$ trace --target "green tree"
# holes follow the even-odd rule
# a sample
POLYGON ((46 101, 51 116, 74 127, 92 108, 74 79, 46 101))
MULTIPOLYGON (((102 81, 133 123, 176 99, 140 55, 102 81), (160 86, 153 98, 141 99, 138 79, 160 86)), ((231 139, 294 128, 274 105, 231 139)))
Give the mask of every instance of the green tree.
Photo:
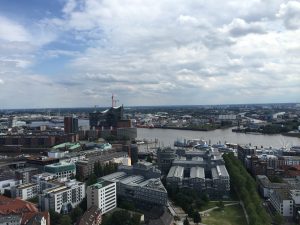
POLYGON ((84 213, 87 209, 87 198, 86 197, 84 198, 83 199, 79 204, 79 206, 84 213))
POLYGON ((197 224, 200 223, 202 220, 199 212, 194 212, 193 217, 194 224, 195 223, 197 224))
POLYGON ((62 215, 56 212, 52 209, 49 210, 50 220, 50 224, 59 224, 61 216, 62 215))
POLYGON ((280 225, 284 224, 284 220, 282 216, 278 213, 276 213, 274 217, 274 222, 276 225, 280 225))
POLYGON ((225 206, 223 201, 219 201, 216 205, 220 208, 219 209, 223 210, 225 206))
POLYGON ((60 219, 60 223, 58 224, 63 225, 72 225, 72 222, 70 216, 66 215, 63 215, 60 219))
POLYGON ((95 174, 91 174, 88 179, 86 183, 87 186, 93 185, 93 184, 97 183, 97 178, 95 174))
POLYGON ((76 207, 72 210, 72 211, 70 215, 71 218, 73 223, 75 223, 83 214, 83 210, 78 206, 76 207))
POLYGON ((188 218, 186 217, 183 223, 183 225, 189 225, 190 224, 188 218))

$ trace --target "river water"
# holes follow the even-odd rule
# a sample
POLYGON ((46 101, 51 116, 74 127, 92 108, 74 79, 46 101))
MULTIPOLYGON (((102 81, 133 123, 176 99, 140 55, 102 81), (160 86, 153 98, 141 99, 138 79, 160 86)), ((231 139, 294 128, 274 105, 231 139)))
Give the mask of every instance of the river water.
MULTIPOLYGON (((227 129, 219 129, 211 131, 194 131, 184 130, 162 129, 156 129, 138 128, 138 139, 144 139, 153 140, 158 139, 160 146, 169 146, 173 147, 174 141, 178 139, 180 140, 189 139, 202 139, 208 142, 211 141, 212 144, 230 142, 228 143, 243 144, 247 144, 251 143, 252 146, 260 146, 269 147, 271 146, 275 148, 287 147, 288 148, 296 145, 300 146, 300 138, 283 136, 279 134, 275 135, 248 134, 231 132, 231 128, 227 129)), ((38 126, 43 125, 63 127, 63 123, 59 123, 57 124, 46 121, 40 121, 36 122, 32 122, 31 126, 38 126)), ((87 130, 89 125, 89 120, 79 119, 79 126, 84 126, 87 130)))
POLYGON ((283 136, 279 134, 273 135, 252 134, 238 133, 232 132, 231 129, 219 129, 211 131, 194 131, 184 130, 162 129, 156 129, 138 128, 138 139, 144 139, 153 140, 158 139, 160 146, 169 146, 173 147, 174 141, 178 139, 180 140, 189 139, 202 139, 208 142, 211 141, 212 145, 221 142, 222 144, 226 142, 238 144, 247 144, 251 143, 252 146, 275 147, 274 148, 288 147, 286 148, 297 145, 300 146, 300 138, 283 136))

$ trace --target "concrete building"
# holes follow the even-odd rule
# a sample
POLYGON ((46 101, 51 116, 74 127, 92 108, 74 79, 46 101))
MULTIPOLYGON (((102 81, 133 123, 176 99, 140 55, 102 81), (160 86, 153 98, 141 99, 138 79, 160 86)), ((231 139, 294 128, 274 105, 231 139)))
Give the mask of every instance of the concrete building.
POLYGON ((175 160, 176 156, 175 150, 170 148, 159 148, 157 151, 157 159, 158 167, 161 171, 164 174, 168 174, 168 172, 172 165, 172 162, 175 160))
POLYGON ((172 165, 166 178, 167 186, 171 188, 192 188, 199 192, 205 191, 211 198, 226 198, 229 196, 230 186, 230 178, 226 168, 225 163, 219 151, 214 149, 206 149, 205 151, 201 151, 195 150, 191 151, 187 150, 180 150, 179 155, 176 159, 172 161, 172 165))
POLYGON ((31 178, 31 182, 37 184, 39 189, 39 193, 41 193, 45 190, 47 189, 56 187, 61 186, 61 183, 56 179, 58 178, 55 174, 47 173, 40 173, 42 174, 37 174, 35 175, 31 178))
POLYGON ((21 180, 22 180, 22 183, 29 183, 32 176, 38 173, 38 168, 30 167, 26 167, 28 168, 24 168, 15 170, 16 179, 21 180))
POLYGON ((160 176, 161 172, 154 167, 151 163, 137 163, 132 166, 119 166, 118 172, 113 173, 100 178, 104 180, 117 183, 117 196, 130 201, 133 201, 144 204, 162 205, 167 205, 167 192, 160 180, 160 176))
POLYGON ((77 182, 76 180, 71 180, 66 182, 61 186, 52 188, 44 190, 42 194, 39 197, 39 206, 40 204, 42 210, 49 211, 49 209, 53 209, 54 210, 58 213, 62 213, 64 214, 70 212, 71 209, 75 207, 82 201, 85 196, 85 184, 81 182, 77 182))
POLYGON ((103 215, 104 214, 110 211, 115 208, 116 208, 117 204, 116 188, 116 184, 117 183, 108 181, 102 180, 99 181, 99 182, 93 185, 87 187, 87 208, 89 208, 93 206, 97 206, 101 211, 103 215))
POLYGON ((74 163, 60 162, 58 163, 56 163, 48 165, 45 166, 45 172, 52 173, 52 174, 56 174, 57 177, 64 177, 71 178, 71 177, 76 175, 76 167, 74 163))
POLYGON ((20 225, 22 220, 22 216, 17 214, 13 214, 9 215, 1 215, 0 218, 0 225, 20 225))
POLYGON ((21 184, 16 186, 12 188, 11 193, 12 193, 12 197, 17 198, 21 198, 19 199, 26 200, 31 199, 37 196, 39 191, 39 187, 38 184, 34 183, 24 183, 26 184, 21 184))
POLYGON ((101 210, 97 207, 95 206, 91 206, 83 215, 80 219, 78 223, 78 225, 100 225, 102 221, 102 215, 101 210))
POLYGON ((257 175, 256 178, 256 180, 258 187, 259 192, 261 196, 267 199, 268 197, 269 199, 271 194, 274 190, 287 189, 285 190, 289 189, 289 185, 286 183, 275 183, 271 182, 267 176, 263 175, 257 175))
POLYGON ((270 201, 272 205, 276 210, 278 213, 284 217, 293 217, 293 200, 291 196, 290 195, 289 190, 274 190, 270 195, 270 201))
POLYGON ((92 155, 83 160, 79 160, 76 164, 76 173, 81 179, 85 179, 89 177, 90 175, 94 173, 94 169, 95 163, 105 164, 118 158, 127 158, 128 156, 129 155, 125 152, 121 151, 116 151, 116 149, 107 149, 109 150, 98 151, 99 154, 95 155, 92 155))
POLYGON ((74 118, 73 116, 66 116, 68 117, 64 117, 64 131, 66 134, 73 133, 77 133, 79 131, 78 122, 78 118, 74 118))

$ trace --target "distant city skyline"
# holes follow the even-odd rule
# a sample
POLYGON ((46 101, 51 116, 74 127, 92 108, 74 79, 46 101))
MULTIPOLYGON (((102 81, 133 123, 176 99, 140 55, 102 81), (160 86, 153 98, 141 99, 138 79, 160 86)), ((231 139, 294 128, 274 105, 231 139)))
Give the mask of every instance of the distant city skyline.
POLYGON ((254 0, 212 1, 193 0, 189 1, 179 0, 144 1, 130 0, 55 0, 48 1, 34 0, 20 1, 16 0, 2 0, 0 7, 0 109, 37 108, 91 107, 95 105, 102 107, 110 106, 112 92, 124 106, 245 104, 250 103, 277 103, 300 102, 300 40, 300 2, 283 0, 261 1, 254 0))

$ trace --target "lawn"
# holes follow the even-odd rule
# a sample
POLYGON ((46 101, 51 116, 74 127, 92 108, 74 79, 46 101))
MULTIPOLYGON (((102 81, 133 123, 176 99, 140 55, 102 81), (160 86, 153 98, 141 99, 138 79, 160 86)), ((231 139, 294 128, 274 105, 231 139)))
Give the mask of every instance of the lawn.
POLYGON ((210 215, 208 216, 202 216, 202 223, 209 225, 247 225, 245 217, 242 209, 240 205, 234 205, 232 206, 228 206, 223 209, 225 210, 221 210, 217 209, 212 211, 208 213, 210 215))

